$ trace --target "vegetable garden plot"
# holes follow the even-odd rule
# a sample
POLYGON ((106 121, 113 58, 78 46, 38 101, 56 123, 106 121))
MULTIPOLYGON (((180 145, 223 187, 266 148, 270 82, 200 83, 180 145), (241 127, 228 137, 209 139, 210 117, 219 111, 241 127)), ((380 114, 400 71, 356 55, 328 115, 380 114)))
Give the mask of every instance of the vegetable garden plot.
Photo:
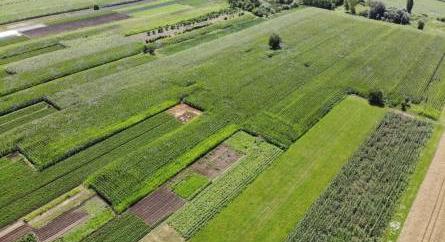
POLYGON ((182 207, 185 201, 166 187, 161 187, 156 191, 141 200, 128 210, 142 219, 148 224, 153 227, 177 210, 182 207))
POLYGON ((65 232, 74 227, 83 221, 87 219, 88 214, 82 211, 78 211, 74 209, 58 217, 43 227, 35 230, 35 232, 40 241, 44 242, 53 240, 61 236, 65 232))
POLYGON ((201 111, 186 104, 182 103, 173 107, 166 111, 170 114, 180 121, 180 122, 185 123, 190 121, 194 118, 202 114, 202 112, 201 111))
POLYGON ((221 174, 233 164, 241 158, 243 154, 241 152, 234 150, 225 144, 221 144, 192 165, 191 165, 190 169, 195 171, 201 174, 211 178, 215 178, 221 174))
POLYGON ((3 228, 3 230, 0 230, 0 241, 3 242, 15 242, 23 236, 27 234, 32 231, 31 227, 25 223, 21 222, 18 222, 8 227, 3 228))
POLYGON ((289 236, 288 241, 309 241, 313 240, 324 241, 342 240, 347 241, 355 240, 359 241, 378 240, 386 227, 389 221, 396 203, 407 185, 410 175, 415 168, 419 154, 432 132, 432 124, 428 122, 414 119, 403 114, 389 113, 380 124, 378 128, 353 156, 331 183, 327 189, 312 206, 303 219, 289 236))
POLYGON ((112 13, 110 14, 104 15, 85 19, 76 21, 57 24, 51 25, 41 28, 31 30, 22 32, 25 35, 31 37, 40 37, 48 35, 53 34, 74 30, 86 27, 99 25, 121 20, 129 18, 127 15, 118 13, 112 13))

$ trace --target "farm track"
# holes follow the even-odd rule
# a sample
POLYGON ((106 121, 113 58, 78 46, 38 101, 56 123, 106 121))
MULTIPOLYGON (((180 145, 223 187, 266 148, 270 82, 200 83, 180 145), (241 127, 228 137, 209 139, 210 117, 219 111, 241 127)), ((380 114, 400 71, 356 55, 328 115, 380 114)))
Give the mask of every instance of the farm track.
POLYGON ((411 208, 402 230, 401 234, 399 238, 399 242, 439 242, 445 240, 445 232, 443 228, 445 228, 445 134, 443 134, 432 162, 419 190, 416 198, 411 208))

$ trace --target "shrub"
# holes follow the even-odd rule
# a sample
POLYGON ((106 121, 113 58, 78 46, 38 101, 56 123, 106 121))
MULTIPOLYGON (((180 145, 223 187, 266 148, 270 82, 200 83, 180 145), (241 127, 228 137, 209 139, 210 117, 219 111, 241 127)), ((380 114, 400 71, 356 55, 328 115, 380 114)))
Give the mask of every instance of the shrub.
POLYGON ((94 10, 99 10, 99 5, 95 4, 93 7, 94 10))
POLYGON ((425 25, 425 22, 423 20, 419 20, 418 23, 418 27, 416 27, 420 30, 423 30, 425 25))
POLYGON ((304 0, 301 2, 305 5, 317 7, 325 9, 333 10, 336 6, 334 2, 330 0, 304 0))
POLYGON ((384 3, 379 1, 375 1, 377 2, 372 2, 370 3, 369 18, 377 20, 381 20, 384 16, 385 15, 386 7, 384 3))
POLYGON ((269 43, 270 49, 275 50, 277 50, 281 48, 281 41, 282 41, 280 36, 274 33, 269 37, 269 43))
POLYGON ((156 47, 152 44, 148 44, 150 45, 145 45, 144 48, 143 52, 146 53, 150 54, 151 55, 155 55, 155 53, 156 47))
POLYGON ((410 20, 409 13, 404 10, 394 8, 390 8, 385 12, 383 20, 393 23, 400 24, 404 25, 409 24, 410 20))
POLYGON ((18 240, 16 241, 19 242, 37 242, 37 239, 34 234, 28 234, 22 237, 18 240))
POLYGON ((384 95, 382 91, 380 90, 371 90, 369 94, 369 103, 372 105, 380 106, 384 106, 384 95))

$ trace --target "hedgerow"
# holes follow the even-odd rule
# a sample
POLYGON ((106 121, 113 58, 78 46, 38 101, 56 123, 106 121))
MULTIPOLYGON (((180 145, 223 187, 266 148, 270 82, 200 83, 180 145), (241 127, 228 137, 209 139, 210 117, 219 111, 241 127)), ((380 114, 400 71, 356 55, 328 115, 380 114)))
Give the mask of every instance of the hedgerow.
POLYGON ((274 159, 281 153, 280 149, 261 140, 254 138, 243 132, 235 134, 235 142, 231 142, 232 137, 226 142, 235 149, 239 149, 246 153, 236 166, 212 183, 200 193, 196 197, 168 219, 167 223, 177 230, 185 238, 191 238, 200 229, 225 206, 234 198, 265 169, 269 166, 274 159))
POLYGON ((407 186, 411 173, 414 171, 420 152, 432 133, 432 123, 415 119, 402 114, 388 113, 377 129, 371 136, 351 158, 320 198, 313 205, 289 236, 288 241, 310 241, 314 240, 327 241, 339 240, 346 241, 356 240, 363 241, 372 241, 379 240, 391 217, 396 203, 407 186))

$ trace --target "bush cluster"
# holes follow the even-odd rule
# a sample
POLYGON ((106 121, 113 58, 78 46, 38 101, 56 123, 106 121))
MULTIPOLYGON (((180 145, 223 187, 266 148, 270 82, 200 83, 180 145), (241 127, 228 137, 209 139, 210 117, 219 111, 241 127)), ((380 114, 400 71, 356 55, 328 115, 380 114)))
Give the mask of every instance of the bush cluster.
POLYGON ((392 8, 386 8, 385 4, 383 2, 377 1, 372 1, 374 2, 370 2, 370 9, 368 13, 368 17, 371 19, 380 20, 389 22, 399 24, 405 25, 410 23, 410 15, 407 10, 403 9, 392 8))
POLYGON ((257 16, 262 17, 266 17, 280 11, 298 7, 298 3, 294 0, 277 0, 272 4, 268 2, 264 1, 254 0, 229 0, 230 7, 236 9, 240 9, 251 12, 257 16))
POLYGON ((336 9, 334 8, 343 4, 343 0, 303 0, 303 4, 305 5, 317 7, 331 10, 336 9))

